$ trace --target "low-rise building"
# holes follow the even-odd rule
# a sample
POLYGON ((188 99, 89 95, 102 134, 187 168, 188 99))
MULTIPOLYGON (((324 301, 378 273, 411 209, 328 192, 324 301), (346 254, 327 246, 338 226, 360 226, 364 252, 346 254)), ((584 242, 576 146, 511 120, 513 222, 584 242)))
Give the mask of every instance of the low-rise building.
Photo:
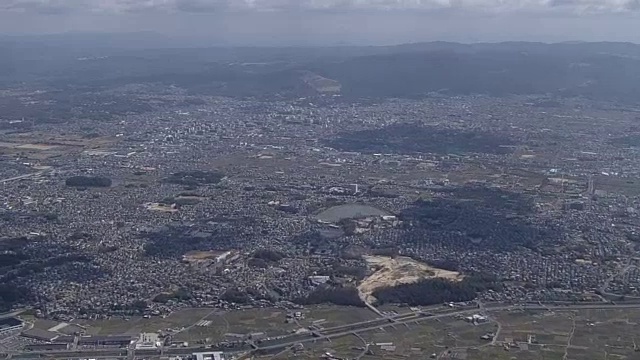
POLYGON ((196 360, 224 360, 226 359, 223 352, 199 352, 193 354, 196 358, 196 360))

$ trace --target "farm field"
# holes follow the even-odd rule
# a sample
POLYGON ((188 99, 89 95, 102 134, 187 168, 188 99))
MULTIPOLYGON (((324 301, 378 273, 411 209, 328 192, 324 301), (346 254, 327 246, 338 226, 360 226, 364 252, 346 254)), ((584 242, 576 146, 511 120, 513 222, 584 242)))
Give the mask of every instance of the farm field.
MULTIPOLYGON (((640 355, 638 344, 640 340, 640 309, 554 309, 549 311, 512 309, 508 310, 477 310, 484 318, 473 323, 466 318, 476 310, 464 307, 467 312, 457 315, 461 311, 440 306, 421 309, 435 317, 418 317, 411 321, 393 323, 378 322, 379 327, 365 326, 357 330, 352 329, 330 339, 305 335, 287 336, 313 327, 321 334, 326 328, 329 334, 340 333, 330 328, 377 319, 377 315, 365 308, 320 305, 293 310, 270 308, 227 311, 207 308, 184 309, 165 317, 143 318, 139 317, 60 323, 25 317, 35 328, 63 334, 78 332, 95 335, 136 335, 142 332, 159 332, 170 334, 174 342, 187 342, 191 346, 212 345, 222 342, 235 342, 250 338, 259 344, 264 340, 284 338, 283 342, 291 341, 287 347, 275 349, 264 355, 255 354, 255 359, 318 359, 328 354, 340 359, 452 359, 495 360, 505 359, 543 360, 638 359, 640 355)), ((411 313, 410 308, 387 306, 380 309, 385 313, 411 313)))

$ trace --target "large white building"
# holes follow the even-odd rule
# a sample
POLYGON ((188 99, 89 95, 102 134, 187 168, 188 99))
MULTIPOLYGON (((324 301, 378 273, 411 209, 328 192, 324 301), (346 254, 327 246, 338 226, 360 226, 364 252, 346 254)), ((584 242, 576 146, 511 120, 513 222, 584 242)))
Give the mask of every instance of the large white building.
POLYGON ((146 349, 155 349, 161 346, 161 342, 157 333, 141 333, 138 340, 136 342, 135 346, 137 350, 146 349))
POLYGON ((223 352, 198 352, 200 353, 196 353, 192 354, 196 357, 196 360, 225 360, 225 358, 223 352))

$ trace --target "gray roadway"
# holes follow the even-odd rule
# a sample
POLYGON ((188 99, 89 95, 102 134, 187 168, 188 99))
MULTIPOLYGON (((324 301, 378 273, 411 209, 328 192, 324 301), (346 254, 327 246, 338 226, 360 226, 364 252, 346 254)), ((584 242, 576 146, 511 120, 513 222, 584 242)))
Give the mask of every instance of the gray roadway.
MULTIPOLYGON (((435 314, 431 316, 423 316, 417 313, 415 317, 410 317, 400 320, 379 325, 364 327, 353 330, 346 331, 325 335, 321 338, 314 338, 295 341, 291 341, 270 345, 261 345, 259 350, 267 351, 281 348, 293 345, 297 343, 304 343, 313 342, 322 339, 329 339, 377 329, 401 324, 405 324, 419 322, 434 319, 442 318, 478 312, 479 309, 474 308, 460 311, 455 311, 439 314, 435 314)), ((524 304, 522 305, 494 306, 490 306, 483 308, 487 311, 498 311, 524 309, 549 311, 552 310, 578 310, 601 309, 607 309, 640 308, 640 304, 622 304, 618 305, 608 304, 561 305, 553 305, 549 306, 530 304, 524 304)))
MULTIPOLYGON (((286 338, 263 342, 256 351, 272 352, 282 350, 298 343, 308 343, 341 337, 391 326, 425 321, 479 312, 479 308, 466 308, 462 310, 456 310, 430 315, 426 315, 419 313, 406 313, 394 316, 389 319, 378 319, 354 323, 337 327, 324 329, 321 337, 294 335, 287 336, 286 338)), ((640 304, 621 304, 598 303, 592 304, 547 305, 531 304, 507 305, 489 305, 482 307, 486 311, 499 311, 523 309, 547 311, 556 310, 586 310, 609 309, 640 309, 640 304)), ((11 356, 16 359, 35 359, 44 357, 67 358, 126 358, 126 349, 90 349, 92 350, 69 351, 18 352, 11 356)), ((200 347, 189 347, 187 348, 166 348, 163 355, 182 355, 205 350, 211 350, 200 347)), ((160 356, 160 351, 136 351, 137 355, 160 356)), ((229 349, 230 352, 248 351, 250 347, 229 349)))
POLYGON ((32 173, 18 176, 4 179, 0 179, 0 183, 7 183, 13 181, 15 181, 31 177, 37 174, 41 174, 43 172, 38 172, 36 173, 32 173))

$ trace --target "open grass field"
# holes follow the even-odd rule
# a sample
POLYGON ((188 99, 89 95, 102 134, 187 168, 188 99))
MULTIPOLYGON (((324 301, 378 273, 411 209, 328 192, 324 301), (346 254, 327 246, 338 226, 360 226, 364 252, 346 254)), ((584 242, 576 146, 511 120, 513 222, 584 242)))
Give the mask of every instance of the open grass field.
POLYGON ((149 332, 170 329, 180 329, 191 325, 213 312, 213 309, 199 308, 201 309, 189 309, 178 311, 165 318, 158 317, 154 317, 147 319, 140 317, 133 317, 126 319, 120 317, 116 317, 106 320, 84 321, 78 321, 78 324, 85 326, 88 334, 97 335, 137 334, 141 332, 149 332))
POLYGON ((637 344, 640 340, 640 310, 611 310, 509 311, 491 313, 491 321, 477 326, 453 317, 427 321, 417 324, 400 325, 359 333, 330 341, 320 340, 315 343, 305 344, 305 348, 296 352, 292 350, 264 357, 264 359, 317 359, 327 352, 339 358, 368 360, 383 359, 429 359, 433 356, 437 359, 503 360, 583 360, 616 359, 631 360, 640 359, 640 352, 637 344), (489 333, 497 333, 495 344, 488 340, 482 340, 481 336, 489 333), (385 351, 381 344, 392 345, 385 351), (369 351, 363 351, 367 345, 369 351))
POLYGON ((314 323, 321 327, 326 328, 349 324, 352 323, 372 320, 377 318, 376 314, 365 308, 351 307, 328 305, 317 305, 319 306, 309 307, 302 312, 305 318, 299 321, 300 325, 304 326, 308 326, 314 323))
POLYGON ((476 326, 459 319, 448 318, 441 321, 426 321, 421 323, 401 324, 359 333, 355 335, 351 335, 329 341, 321 340, 306 346, 304 350, 295 353, 289 352, 270 358, 277 359, 316 359, 328 352, 337 357, 352 359, 359 358, 364 360, 383 359, 428 359, 433 353, 442 358, 464 358, 475 359, 466 355, 469 349, 486 346, 490 341, 480 339, 481 336, 496 329, 495 324, 489 323, 476 326))
POLYGON ((61 155, 72 152, 80 152, 86 149, 96 149, 107 148, 117 142, 117 139, 104 137, 90 138, 69 134, 55 134, 36 132, 27 132, 17 134, 5 135, 0 143, 0 156, 12 156, 19 155, 31 159, 39 160, 61 155))
POLYGON ((603 190, 609 193, 616 193, 623 194, 629 196, 636 196, 640 194, 640 183, 637 179, 629 178, 624 178, 616 176, 607 176, 601 175, 594 177, 594 181, 595 189, 599 190, 603 190))
POLYGON ((286 311, 278 309, 252 309, 248 310, 213 313, 203 319, 211 322, 204 326, 193 326, 173 336, 175 340, 193 343, 203 342, 208 343, 215 343, 224 340, 232 340, 234 337, 225 336, 228 334, 234 334, 243 335, 253 333, 262 333, 270 337, 289 334, 297 328, 294 324, 286 324, 286 311))
MULTIPOLYGON (((475 325, 464 320, 462 316, 451 316, 436 318, 424 318, 420 323, 395 324, 350 334, 330 340, 319 338, 313 342, 305 342, 302 347, 286 349, 277 354, 262 356, 257 359, 320 359, 326 352, 343 359, 375 360, 380 359, 429 359, 435 354, 435 359, 504 360, 640 360, 640 309, 575 310, 562 308, 549 311, 517 310, 488 312, 488 322, 475 325), (495 334, 495 341, 481 337, 495 334)), ((234 339, 233 334, 261 333, 270 338, 289 334, 313 324, 321 329, 375 319, 376 315, 368 309, 324 305, 310 307, 300 310, 302 317, 296 321, 287 320, 287 310, 271 308, 230 311, 215 309, 187 309, 176 312, 165 318, 114 318, 107 320, 71 322, 57 331, 63 333, 85 327, 88 334, 110 335, 173 330, 175 340, 188 342, 193 345, 234 339)), ((58 322, 30 319, 36 328, 45 329, 55 328, 58 322)), ((410 309, 387 306, 380 310, 387 312, 406 312, 410 309)), ((448 309, 442 307, 435 307, 428 312, 439 314, 448 309)))

